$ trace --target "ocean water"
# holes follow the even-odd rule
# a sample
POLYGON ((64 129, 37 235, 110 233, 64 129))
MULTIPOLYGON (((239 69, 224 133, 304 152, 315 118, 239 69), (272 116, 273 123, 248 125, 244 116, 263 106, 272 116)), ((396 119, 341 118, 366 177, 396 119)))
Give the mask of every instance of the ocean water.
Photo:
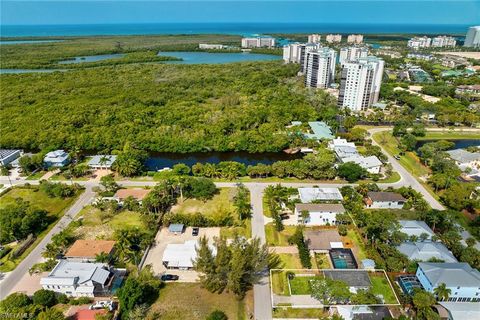
POLYGON ((332 24, 310 23, 256 23, 252 24, 236 23, 157 23, 153 24, 110 24, 62 25, 0 25, 0 33, 1 37, 35 37, 113 35, 184 34, 227 34, 248 35, 278 33, 309 33, 314 32, 325 33, 329 32, 344 33, 385 34, 407 34, 411 33, 420 34, 449 34, 464 35, 467 31, 469 25, 397 25, 375 24, 332 24))

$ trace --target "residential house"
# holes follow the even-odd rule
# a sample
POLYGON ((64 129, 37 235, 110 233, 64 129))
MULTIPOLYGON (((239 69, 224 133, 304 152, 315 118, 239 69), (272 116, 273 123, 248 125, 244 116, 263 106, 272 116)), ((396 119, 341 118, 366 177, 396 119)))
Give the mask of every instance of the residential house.
POLYGON ((21 150, 7 149, 0 149, 0 165, 5 166, 9 164, 13 161, 19 158, 21 154, 21 150))
POLYGON ((367 208, 376 209, 402 209, 406 201, 404 197, 397 193, 391 192, 367 192, 367 196, 364 200, 367 208))
POLYGON ((418 242, 405 242, 401 244, 397 247, 398 251, 407 256, 409 260, 414 261, 422 261, 426 262, 433 258, 436 259, 441 260, 444 262, 457 262, 457 260, 449 250, 440 242, 422 242, 416 241, 418 242))
POLYGON ((66 165, 70 162, 70 157, 68 153, 67 153, 63 150, 56 150, 47 153, 44 158, 44 163, 46 167, 62 167, 66 165))
POLYGON ((113 255, 114 249, 115 241, 107 240, 76 240, 74 243, 65 254, 65 258, 70 261, 77 262, 95 262, 98 255, 105 254, 110 257, 113 255))
POLYGON ((139 202, 140 202, 149 194, 151 190, 147 189, 139 188, 129 188, 125 189, 121 189, 116 192, 113 198, 122 205, 126 198, 131 197, 139 202))
POLYGON ((308 226, 333 225, 337 224, 337 214, 346 212, 342 204, 328 204, 306 203, 300 203, 295 205, 295 215, 297 219, 297 224, 304 224, 308 226), (304 212, 308 213, 305 219, 302 217, 304 212))
POLYGON ((343 201, 343 196, 338 188, 324 188, 306 187, 304 188, 298 188, 299 196, 301 203, 310 203, 316 201, 343 201))
POLYGON ((463 171, 472 172, 470 171, 478 172, 480 169, 480 152, 470 152, 463 149, 457 149, 448 151, 447 152, 452 160, 454 160, 458 167, 463 171))
POLYGON ((366 156, 368 157, 360 156, 349 156, 351 157, 342 158, 341 160, 343 163, 352 162, 357 164, 364 169, 369 173, 374 174, 380 174, 380 171, 382 166, 382 162, 375 156, 366 156))
POLYGON ((95 155, 90 159, 88 163, 88 167, 89 167, 96 170, 101 169, 110 169, 117 157, 116 155, 95 155))
MULTIPOLYGON (((192 263, 196 260, 197 256, 196 248, 197 242, 196 240, 188 240, 183 243, 179 244, 171 243, 167 245, 164 251, 162 258, 162 263, 167 269, 171 269, 188 270, 193 269, 194 263, 192 263)), ((212 251, 213 255, 216 255, 216 247, 212 245, 208 245, 212 251)))
POLYGON ((462 302, 454 302, 442 301, 438 303, 448 311, 448 317, 445 319, 452 320, 478 319, 480 319, 480 307, 478 303, 462 302))
POLYGON ((168 230, 171 233, 175 235, 177 235, 182 234, 184 230, 184 226, 183 224, 173 223, 169 225, 168 230))
POLYGON ((429 240, 434 236, 434 232, 428 226, 424 221, 412 220, 399 220, 400 227, 399 231, 406 234, 410 237, 414 236, 418 238, 422 238, 422 234, 426 234, 426 239, 429 240))
POLYGON ((472 267, 467 263, 443 263, 419 262, 416 276, 426 291, 433 293, 435 288, 444 283, 451 292, 448 301, 451 302, 480 302, 480 272, 472 267))
POLYGON ((58 293, 62 293, 74 297, 93 297, 108 294, 115 275, 102 263, 89 263, 73 262, 65 260, 59 260, 59 261, 52 271, 45 277, 41 278, 40 283, 44 289, 53 291, 58 293))
POLYGON ((318 121, 314 121, 312 122, 308 122, 309 125, 312 133, 307 133, 303 135, 308 139, 323 140, 329 140, 334 139, 334 135, 332 133, 331 127, 326 124, 325 122, 318 121))
POLYGON ((331 309, 330 315, 338 314, 340 316, 345 320, 376 320, 391 319, 391 314, 387 307, 356 306, 350 306, 346 305, 342 306, 337 306, 329 308, 331 309))
POLYGON ((340 249, 344 247, 341 237, 336 229, 326 229, 322 230, 309 230, 304 232, 304 238, 309 250, 316 253, 328 253, 332 249, 340 249))

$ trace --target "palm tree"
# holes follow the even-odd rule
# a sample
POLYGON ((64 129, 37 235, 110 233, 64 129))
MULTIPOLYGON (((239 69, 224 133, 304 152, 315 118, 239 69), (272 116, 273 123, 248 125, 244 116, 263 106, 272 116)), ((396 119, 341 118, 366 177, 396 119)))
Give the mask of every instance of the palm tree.
POLYGON ((99 164, 102 169, 103 167, 103 166, 107 164, 110 159, 107 155, 102 155, 100 159, 99 160, 99 164))
POLYGON ((448 300, 449 297, 451 293, 451 289, 447 288, 445 283, 441 283, 441 284, 437 286, 434 290, 434 293, 437 299, 438 300, 443 301, 448 300))

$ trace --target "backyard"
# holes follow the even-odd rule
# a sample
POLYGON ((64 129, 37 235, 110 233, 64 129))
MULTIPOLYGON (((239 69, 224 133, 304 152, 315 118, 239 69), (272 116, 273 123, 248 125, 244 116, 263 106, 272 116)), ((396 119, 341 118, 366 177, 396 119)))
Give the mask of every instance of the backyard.
POLYGON ((398 304, 398 301, 392 288, 390 285, 388 280, 386 276, 383 272, 379 272, 374 274, 370 272, 370 279, 372 283, 372 292, 376 295, 383 295, 384 304, 398 304))
POLYGON ((38 187, 31 187, 29 188, 13 188, 11 189, 0 197, 0 209, 15 203, 16 199, 20 198, 41 209, 48 211, 49 215, 55 218, 45 231, 40 233, 32 244, 18 257, 14 259, 10 258, 12 253, 19 244, 10 245, 12 251, 0 259, 0 272, 7 272, 12 270, 34 249, 61 217, 70 205, 75 201, 76 197, 59 198, 53 197, 48 197, 48 195, 38 189, 38 187))
POLYGON ((266 225, 265 224, 266 241, 269 246, 289 246, 288 239, 295 233, 296 227, 294 226, 284 226, 284 230, 283 230, 279 232, 275 229, 275 225, 272 223, 270 223, 266 225))
POLYGON ((169 283, 162 288, 158 299, 150 308, 149 314, 152 318, 166 320, 189 319, 205 319, 213 310, 221 310, 227 315, 229 320, 237 320, 250 319, 249 316, 253 314, 253 293, 251 290, 244 299, 239 301, 232 293, 212 293, 201 287, 200 283, 169 283))

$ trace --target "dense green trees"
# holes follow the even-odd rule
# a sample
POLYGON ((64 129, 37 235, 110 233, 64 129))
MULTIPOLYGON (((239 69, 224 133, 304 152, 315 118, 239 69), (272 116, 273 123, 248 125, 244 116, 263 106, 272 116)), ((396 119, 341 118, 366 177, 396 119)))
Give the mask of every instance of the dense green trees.
POLYGON ((76 192, 82 188, 81 186, 77 184, 69 185, 61 183, 50 182, 46 180, 40 180, 39 190, 51 197, 64 198, 74 196, 76 192))
POLYGON ((33 296, 33 303, 44 307, 51 307, 55 305, 57 301, 56 296, 54 291, 42 289, 37 291, 36 291, 33 296))
MULTIPOLYGON (((2 75, 2 86, 4 90, 4 103, 0 112, 0 119, 15 118, 15 122, 5 121, 0 130, 0 142, 1 146, 31 149, 58 148, 72 149, 75 145, 83 150, 121 150, 126 142, 134 143, 140 150, 178 152, 243 150, 250 152, 278 151, 288 146, 290 139, 283 129, 292 120, 314 120, 318 118, 318 113, 308 100, 303 90, 294 90, 284 81, 296 75, 296 66, 286 66, 278 62, 255 62, 230 65, 176 65, 144 64, 93 68, 50 74, 2 75), (227 103, 226 98, 234 94, 239 97, 238 103, 227 103), (59 105, 64 112, 58 113, 59 105)), ((123 156, 117 159, 122 172, 128 175, 137 167, 129 157, 125 160, 123 156)))
POLYGON ((50 222, 52 221, 52 217, 49 217, 47 211, 39 209, 33 206, 19 198, 14 204, 8 205, 0 210, 0 224, 2 231, 0 234, 0 243, 7 243, 12 241, 25 239, 30 234, 35 235, 46 229, 50 222))
POLYGON ((240 220, 243 220, 251 217, 252 213, 250 202, 250 193, 248 189, 242 184, 239 184, 237 187, 236 194, 233 200, 233 203, 235 207, 237 213, 240 220))
POLYGON ((303 235, 304 227, 300 225, 296 228, 294 235, 289 239, 289 242, 296 245, 298 250, 301 263, 304 268, 308 268, 309 269, 312 267, 310 253, 308 247, 306 243, 303 235))
POLYGON ((338 166, 338 175, 343 178, 344 178, 349 182, 354 182, 359 180, 364 177, 367 173, 367 171, 359 165, 353 162, 348 162, 342 164, 338 166))
POLYGON ((275 255, 269 252, 267 245, 260 245, 260 241, 256 238, 249 240, 240 237, 236 237, 231 244, 228 245, 225 238, 215 239, 216 255, 213 254, 206 238, 201 237, 197 249, 197 257, 194 263, 196 270, 202 273, 200 276, 200 280, 203 286, 208 290, 212 292, 221 292, 226 289, 232 292, 239 297, 243 298, 245 294, 261 277, 263 272, 268 268, 272 268, 277 266, 279 262, 275 255))

